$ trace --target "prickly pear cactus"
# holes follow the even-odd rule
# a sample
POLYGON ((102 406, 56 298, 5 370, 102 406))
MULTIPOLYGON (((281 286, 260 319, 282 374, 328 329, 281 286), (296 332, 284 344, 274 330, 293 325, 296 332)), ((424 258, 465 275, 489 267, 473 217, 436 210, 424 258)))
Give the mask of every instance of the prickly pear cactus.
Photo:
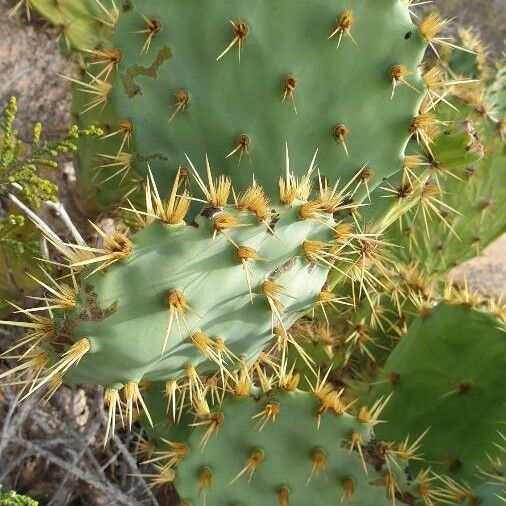
POLYGON ((19 0, 9 12, 13 15, 25 9, 29 18, 31 9, 44 18, 54 26, 59 36, 64 41, 65 49, 88 50, 95 47, 109 34, 115 20, 114 2, 110 0, 99 1, 93 0, 19 0))
POLYGON ((104 385, 115 400, 121 388, 131 411, 132 403, 140 398, 138 386, 141 381, 171 380, 176 390, 183 389, 194 406, 206 396, 202 378, 207 373, 220 372, 222 384, 231 372, 254 363, 268 345, 283 350, 292 338, 287 331, 295 320, 320 301, 320 293, 334 260, 342 255, 353 257, 356 248, 349 243, 355 236, 350 233, 345 242, 334 230, 333 211, 339 209, 342 195, 336 197, 324 192, 318 201, 306 201, 310 188, 310 172, 300 181, 288 174, 279 197, 285 205, 273 206, 257 184, 236 196, 234 205, 227 204, 231 182, 225 178, 213 179, 208 165, 209 177, 207 185, 198 177, 208 205, 188 224, 184 219, 190 205, 188 193, 177 194, 179 186, 177 180, 168 200, 163 202, 152 185, 147 194, 147 213, 133 210, 145 228, 129 237, 120 232, 112 236, 103 235, 103 248, 91 248, 82 242, 70 246, 45 228, 46 237, 63 255, 74 271, 67 284, 58 283, 46 274, 39 282, 48 291, 44 304, 57 313, 55 319, 37 316, 45 307, 23 311, 30 320, 26 324, 12 321, 11 325, 26 326, 31 332, 22 342, 29 345, 21 364, 2 376, 19 373, 31 375, 33 380, 28 393, 47 385, 58 385, 60 381, 104 385))
POLYGON ((265 394, 248 395, 247 391, 236 392, 235 396, 228 394, 222 404, 192 424, 194 428, 187 439, 166 441, 153 457, 158 466, 159 475, 154 479, 159 485, 172 480, 184 504, 194 504, 202 501, 209 506, 227 504, 257 505, 267 502, 280 505, 331 504, 390 505, 395 498, 399 504, 412 504, 412 500, 429 500, 435 496, 435 491, 422 472, 416 479, 408 481, 405 474, 406 462, 417 452, 415 447, 378 442, 374 437, 373 428, 380 410, 378 404, 371 410, 363 408, 357 416, 349 415, 339 395, 326 381, 317 381, 313 393, 296 390, 296 380, 287 390, 275 389, 265 394))
POLYGON ((455 42, 455 44, 465 49, 465 51, 457 50, 449 50, 445 59, 449 69, 455 76, 464 77, 485 81, 488 79, 490 70, 489 53, 486 44, 482 41, 479 33, 472 29, 468 28, 461 28, 458 32, 455 42))
MULTIPOLYGON (((116 182, 131 173, 146 177, 148 163, 162 192, 167 192, 178 167, 187 167, 186 155, 199 160, 207 153, 212 163, 232 178, 239 189, 251 184, 251 173, 272 197, 277 186, 277 168, 284 157, 285 142, 289 146, 294 167, 301 167, 316 148, 330 182, 349 179, 368 166, 362 177, 371 189, 402 166, 407 139, 425 132, 431 122, 418 111, 426 89, 419 68, 427 42, 437 43, 437 32, 445 23, 433 15, 418 27, 412 22, 408 6, 403 1, 383 0, 367 4, 325 0, 308 5, 283 0, 274 6, 242 0, 234 2, 172 2, 164 6, 155 1, 132 1, 118 14, 113 35, 100 50, 91 51, 87 58, 90 64, 76 86, 74 110, 84 124, 100 122, 108 134, 101 146, 82 146, 78 169, 90 192, 97 182, 117 174, 116 182)), ((99 198, 103 204, 115 197, 109 185, 99 198)), ((132 180, 123 189, 135 186, 132 180)))
MULTIPOLYGON (((444 130, 435 138, 431 148, 434 157, 428 156, 424 162, 427 173, 426 183, 418 205, 414 206, 413 212, 402 217, 399 224, 388 231, 387 239, 393 243, 402 246, 393 253, 406 264, 416 259, 425 271, 431 275, 443 273, 479 253, 506 230, 506 187, 501 180, 501 169, 506 161, 506 145, 504 141, 503 122, 499 121, 501 98, 500 71, 495 87, 487 96, 481 87, 478 100, 475 91, 465 91, 465 86, 460 88, 459 99, 452 99, 453 103, 438 107, 438 118, 445 126, 444 130), (491 97, 484 101, 483 96, 491 97)), ((394 200, 411 194, 409 181, 415 176, 419 177, 420 169, 403 174, 401 184, 397 175, 384 188, 394 200)))
MULTIPOLYGON (((472 484, 477 483, 477 467, 484 468, 488 466, 487 452, 492 458, 497 449, 493 444, 504 422, 505 404, 502 385, 506 379, 506 334, 504 328, 504 308, 493 303, 489 309, 495 314, 469 307, 477 302, 471 298, 462 304, 441 304, 415 320, 388 359, 370 395, 369 400, 380 398, 386 395, 393 395, 383 414, 383 419, 389 422, 377 428, 378 435, 383 438, 393 438, 408 434, 418 434, 428 430, 421 443, 420 451, 436 472, 444 473, 472 484)), ((413 470, 418 467, 414 461, 413 470)))

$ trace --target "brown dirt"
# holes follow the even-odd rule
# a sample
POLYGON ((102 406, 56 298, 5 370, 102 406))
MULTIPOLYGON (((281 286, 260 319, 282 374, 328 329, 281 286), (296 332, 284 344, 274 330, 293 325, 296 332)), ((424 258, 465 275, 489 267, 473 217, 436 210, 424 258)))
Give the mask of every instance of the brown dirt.
POLYGON ((18 126, 20 134, 25 140, 29 140, 33 123, 42 120, 47 135, 52 139, 68 128, 69 121, 70 87, 59 75, 72 75, 73 67, 59 54, 59 45, 51 31, 40 24, 36 26, 28 26, 19 19, 6 19, 7 4, 4 0, 0 0, 0 104, 5 104, 11 95, 18 96, 19 105, 18 126))

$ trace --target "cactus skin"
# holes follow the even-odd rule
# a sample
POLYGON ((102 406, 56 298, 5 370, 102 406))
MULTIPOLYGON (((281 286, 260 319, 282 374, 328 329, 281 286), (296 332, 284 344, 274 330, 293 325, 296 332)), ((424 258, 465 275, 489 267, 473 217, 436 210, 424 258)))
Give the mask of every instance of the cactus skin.
POLYGON ((417 318, 387 360, 380 379, 391 379, 374 387, 370 394, 369 400, 393 393, 392 398, 382 414, 387 423, 377 428, 378 437, 393 438, 409 433, 418 434, 431 427, 422 442, 420 451, 436 472, 448 473, 452 477, 462 479, 471 484, 476 483, 476 467, 487 468, 488 461, 486 453, 494 454, 493 442, 504 418, 503 384, 506 379, 506 363, 505 356, 506 334, 500 321, 493 315, 461 305, 440 304, 424 317, 417 318))
MULTIPOLYGON (((157 1, 130 2, 130 9, 121 13, 108 47, 121 51, 121 59, 111 77, 112 88, 108 95, 106 110, 114 113, 115 121, 106 113, 111 130, 115 130, 119 121, 129 119, 133 125, 132 142, 126 151, 134 157, 132 167, 144 178, 148 161, 160 188, 166 191, 178 166, 186 165, 185 152, 193 159, 200 159, 207 153, 213 165, 232 177, 237 189, 251 184, 251 172, 272 197, 277 184, 277 167, 284 157, 284 145, 288 142, 294 167, 307 164, 307 156, 318 147, 320 164, 327 169, 330 182, 348 180, 367 165, 371 172, 369 187, 374 188, 387 176, 400 169, 413 118, 417 113, 424 94, 424 85, 417 70, 427 43, 412 22, 406 5, 402 1, 383 0, 364 5, 342 1, 320 0, 311 6, 282 1, 273 6, 241 0, 232 4, 215 1, 203 5, 195 1, 162 5, 157 1), (217 56, 231 40, 230 20, 243 19, 249 26, 239 65, 236 46, 218 62, 217 56), (345 32, 337 50, 337 36, 327 40, 336 26, 336 20, 348 8, 355 15, 350 32, 358 45, 345 32), (403 64, 409 74, 405 79, 421 93, 399 82, 392 100, 392 68, 403 64), (293 96, 297 110, 296 114, 289 92, 283 101, 283 83, 291 74, 297 81, 293 96), (160 21, 160 31, 153 30, 149 48, 141 51, 149 35, 143 17, 160 21), (348 156, 340 139, 334 137, 336 127, 342 123, 350 133, 344 133, 348 156), (226 158, 238 146, 238 137, 243 134, 249 136, 250 144, 226 158), (189 90, 189 103, 175 100, 177 90, 189 90), (201 22, 195 19, 194 12, 199 12, 201 22)), ((99 154, 116 156, 122 140, 117 136, 105 141, 100 150, 83 159, 78 170, 87 177, 100 162, 99 154)), ((96 121, 99 107, 81 115, 81 121, 96 121)))
MULTIPOLYGON (((93 0, 27 0, 27 7, 34 10, 52 24, 58 32, 65 44, 65 49, 76 49, 81 50, 95 48, 110 32, 110 28, 98 18, 103 14, 97 2, 93 0)), ((103 3, 106 5, 108 0, 103 3)))
MULTIPOLYGON (((318 428, 318 413, 322 404, 313 393, 298 391, 275 390, 263 395, 233 397, 229 394, 211 417, 222 416, 222 422, 219 428, 208 440, 204 448, 201 442, 208 427, 205 423, 192 431, 187 439, 180 441, 172 439, 170 443, 182 443, 186 453, 175 469, 174 484, 183 504, 197 504, 204 499, 208 506, 232 504, 254 505, 268 503, 284 505, 333 504, 342 500, 343 504, 358 504, 365 506, 393 504, 387 488, 391 477, 398 488, 396 498, 399 504, 410 504, 417 495, 418 483, 416 479, 409 484, 404 473, 404 462, 390 455, 390 469, 386 465, 381 443, 375 440, 371 424, 346 413, 336 414, 332 409, 322 416, 318 428), (251 454, 260 450, 264 459, 254 470, 249 481, 249 472, 234 480, 245 466, 251 454), (262 418, 261 414, 269 404, 279 408, 275 418, 262 418), (361 441, 360 447, 365 459, 362 463, 357 444, 352 448, 352 436, 361 441), (368 475, 363 471, 366 465, 368 475)), ((156 454, 162 456, 169 448, 163 448, 156 454)), ((171 476, 165 467, 165 475, 171 476)))
POLYGON ((191 342, 190 336, 199 329, 213 337, 222 337, 230 351, 251 362, 274 337, 272 333, 272 317, 266 297, 261 294, 261 285, 268 276, 294 258, 294 263, 275 281, 283 286, 293 299, 281 296, 288 316, 287 325, 316 300, 329 268, 310 264, 302 258, 301 245, 304 240, 328 239, 325 227, 297 219, 298 209, 281 209, 275 237, 262 225, 258 225, 255 221, 228 208, 226 212, 238 218, 244 226, 230 233, 235 244, 252 246, 262 259, 250 264, 253 299, 251 304, 244 268, 236 258, 236 249, 224 236, 213 239, 212 220, 201 215, 196 218, 197 227, 185 225, 171 228, 156 222, 132 237, 133 249, 129 257, 106 272, 84 277, 77 307, 65 320, 63 328, 73 327, 72 337, 87 336, 93 348, 71 372, 67 380, 85 383, 97 383, 113 387, 126 381, 181 379, 190 363, 204 372, 216 368, 191 342), (184 293, 191 310, 185 316, 190 334, 181 320, 181 338, 174 321, 166 352, 161 355, 169 318, 166 296, 174 288, 184 293), (103 319, 87 316, 94 310, 89 301, 94 301, 93 293, 97 295, 96 304, 107 313, 109 307, 111 314, 103 319), (110 367, 113 356, 117 366, 110 367), (143 343, 142 347, 136 346, 140 338, 143 343))

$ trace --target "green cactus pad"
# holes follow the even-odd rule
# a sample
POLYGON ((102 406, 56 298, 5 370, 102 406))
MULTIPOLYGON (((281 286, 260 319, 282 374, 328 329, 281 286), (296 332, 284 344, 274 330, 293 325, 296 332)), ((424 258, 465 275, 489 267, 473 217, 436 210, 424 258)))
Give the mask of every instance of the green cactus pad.
MULTIPOLYGON (((207 153, 212 163, 232 177, 238 188, 250 185, 252 172, 272 197, 278 184, 276 167, 284 160, 285 143, 288 143, 293 164, 298 167, 307 163, 309 154, 318 148, 320 164, 330 180, 348 180, 367 165, 370 189, 401 168, 405 146, 412 133, 412 121, 426 92, 418 69, 427 43, 411 20, 407 6, 402 1, 384 0, 368 3, 322 0, 306 5, 283 0, 274 5, 243 0, 232 2, 211 1, 203 5, 196 1, 161 3, 153 1, 131 1, 120 15, 108 47, 120 51, 121 58, 111 76, 112 89, 103 96, 116 121, 104 120, 114 132, 119 121, 127 119, 132 122, 131 143, 126 151, 133 155, 131 166, 144 177, 149 164, 161 189, 166 191, 178 167, 186 165, 185 153, 195 160, 207 153), (393 68, 397 66, 401 76, 392 99, 393 68), (236 44, 218 61, 217 57, 234 39, 236 44), (237 61, 240 41, 242 61, 237 61)), ((89 173, 100 164, 98 154, 116 156, 121 138, 117 136, 105 142, 98 152, 81 159, 80 173, 89 173)), ((81 120, 94 122, 103 104, 81 115, 81 120)))
MULTIPOLYGON (((488 112, 490 116, 495 122, 499 123, 500 128, 505 128, 504 123, 506 119, 506 65, 502 65, 497 72, 494 79, 487 90, 486 99, 489 105, 490 109, 488 112)), ((501 133, 505 136, 504 132, 501 133)), ((506 142, 506 139, 502 139, 506 142)))
POLYGON ((365 506, 392 504, 388 484, 395 483, 396 498, 400 504, 410 504, 417 495, 417 480, 408 484, 401 460, 390 460, 390 468, 385 462, 380 443, 375 440, 371 426, 350 414, 330 412, 322 416, 318 427, 318 416, 321 406, 318 399, 312 393, 297 391, 275 391, 254 397, 227 398, 219 409, 220 427, 208 438, 205 447, 201 442, 208 428, 205 424, 195 428, 184 445, 187 453, 175 469, 174 484, 184 504, 197 504, 204 500, 208 506, 236 504, 247 505, 272 504, 300 506, 310 504, 358 504, 365 506))
MULTIPOLYGON (((411 213, 401 218, 402 222, 391 227, 386 234, 387 240, 400 246, 393 252, 404 264, 416 260, 426 273, 435 274, 447 272, 453 267, 478 254, 489 244, 506 230, 506 224, 502 217, 506 215, 506 188, 501 179, 501 170, 506 160, 506 146, 500 135, 499 126, 474 108, 459 100, 454 100, 459 108, 458 112, 448 106, 441 106, 438 110, 438 117, 447 124, 444 131, 435 139, 432 150, 438 162, 425 171, 426 191, 416 195, 410 190, 407 195, 418 200, 411 213)), ((380 205, 363 208, 367 218, 374 222, 377 218, 393 201, 397 204, 407 198, 399 197, 406 179, 395 175, 385 185, 385 189, 375 191, 393 198, 384 198, 383 209, 380 205)), ((372 195, 373 201, 377 201, 377 195, 372 195)))
MULTIPOLYGON (((105 36, 110 32, 110 28, 100 19, 104 13, 101 9, 98 2, 94 0, 27 0, 27 4, 54 26, 65 43, 68 49, 88 50, 96 47, 105 36)), ((103 5, 105 6, 112 5, 110 0, 104 0, 103 5)))
MULTIPOLYGON (((184 375, 187 366, 192 365, 205 371, 214 367, 190 340, 191 335, 199 330, 214 338, 222 337, 231 352, 250 361, 272 340, 272 316, 267 299, 261 292, 262 283, 277 270, 287 268, 276 279, 289 295, 280 297, 291 320, 312 305, 324 283, 328 268, 309 263, 302 255, 301 245, 305 239, 315 240, 328 239, 325 227, 298 219, 298 208, 280 211, 274 235, 263 225, 239 213, 232 213, 244 225, 229 234, 235 244, 253 247, 260 257, 248 265, 252 294, 250 298, 245 267, 236 259, 236 247, 224 236, 213 238, 212 219, 199 215, 192 226, 170 227, 156 222, 132 237, 133 249, 129 257, 106 272, 83 277, 77 308, 64 321, 63 328, 71 327, 73 338, 86 337, 91 341, 91 350, 72 371, 71 377, 82 383, 98 383, 111 386, 128 381, 178 379, 184 375), (166 351, 161 353, 170 316, 166 300, 170 290, 180 289, 191 309, 178 324, 174 322, 166 351), (113 356, 117 362, 117 367, 110 367, 113 356)), ((214 218, 225 214, 219 210, 214 218)), ((203 213, 217 213, 212 209, 203 213)))
POLYGON ((393 394, 382 416, 388 422, 377 429, 378 435, 383 438, 401 437, 406 434, 419 434, 430 428, 422 442, 420 451, 434 470, 464 479, 470 483, 476 483, 477 466, 484 468, 488 462, 487 453, 494 454, 493 442, 504 422, 505 404, 503 393, 503 386, 506 379, 506 335, 500 323, 493 315, 459 305, 440 304, 427 315, 416 319, 388 359, 382 374, 392 381, 380 382, 371 392, 370 399, 393 394))

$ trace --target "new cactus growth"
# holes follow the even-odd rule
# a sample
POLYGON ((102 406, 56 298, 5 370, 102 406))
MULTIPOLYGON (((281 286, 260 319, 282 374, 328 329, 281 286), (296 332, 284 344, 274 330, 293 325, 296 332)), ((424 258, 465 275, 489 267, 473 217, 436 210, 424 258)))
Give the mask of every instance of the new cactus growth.
MULTIPOLYGON (((493 458, 498 449, 493 445, 504 418, 505 405, 502 385, 506 379, 504 309, 494 304, 490 307, 495 314, 471 307, 477 302, 471 298, 460 304, 443 303, 413 321, 408 332, 390 355, 378 380, 370 395, 369 400, 392 394, 391 399, 383 414, 383 418, 388 422, 377 429, 379 436, 385 438, 393 438, 408 434, 417 434, 429 429, 420 446, 420 451, 434 470, 475 485, 479 468, 487 468, 489 464, 487 454, 493 458)), ((414 461, 413 470, 418 467, 414 461)))
POLYGON ((101 42, 102 38, 107 36, 115 22, 115 12, 114 3, 107 0, 103 3, 95 0, 19 0, 8 13, 12 16, 24 8, 28 18, 32 9, 42 16, 54 26, 58 35, 64 42, 66 50, 73 49, 84 51, 95 47, 101 42), (104 17, 104 11, 108 14, 104 17))
POLYGON ((506 161, 506 146, 503 133, 504 123, 502 106, 506 87, 503 81, 504 69, 500 69, 493 85, 485 89, 472 85, 468 95, 462 86, 460 94, 462 98, 453 100, 454 105, 445 105, 438 109, 438 117, 449 126, 435 139, 433 150, 437 160, 446 160, 446 165, 433 164, 430 183, 436 192, 433 208, 426 213, 423 209, 413 217, 403 218, 402 226, 392 227, 388 235, 391 241, 404 247, 395 252, 405 263, 416 258, 428 273, 444 272, 467 259, 478 254, 492 241, 506 231, 504 220, 500 219, 506 212, 506 188, 499 180, 501 168, 506 161), (467 136, 466 154, 463 158, 460 138, 467 136), (426 214, 439 214, 441 220, 427 220, 426 214), (480 151, 483 157, 480 161, 480 151))

